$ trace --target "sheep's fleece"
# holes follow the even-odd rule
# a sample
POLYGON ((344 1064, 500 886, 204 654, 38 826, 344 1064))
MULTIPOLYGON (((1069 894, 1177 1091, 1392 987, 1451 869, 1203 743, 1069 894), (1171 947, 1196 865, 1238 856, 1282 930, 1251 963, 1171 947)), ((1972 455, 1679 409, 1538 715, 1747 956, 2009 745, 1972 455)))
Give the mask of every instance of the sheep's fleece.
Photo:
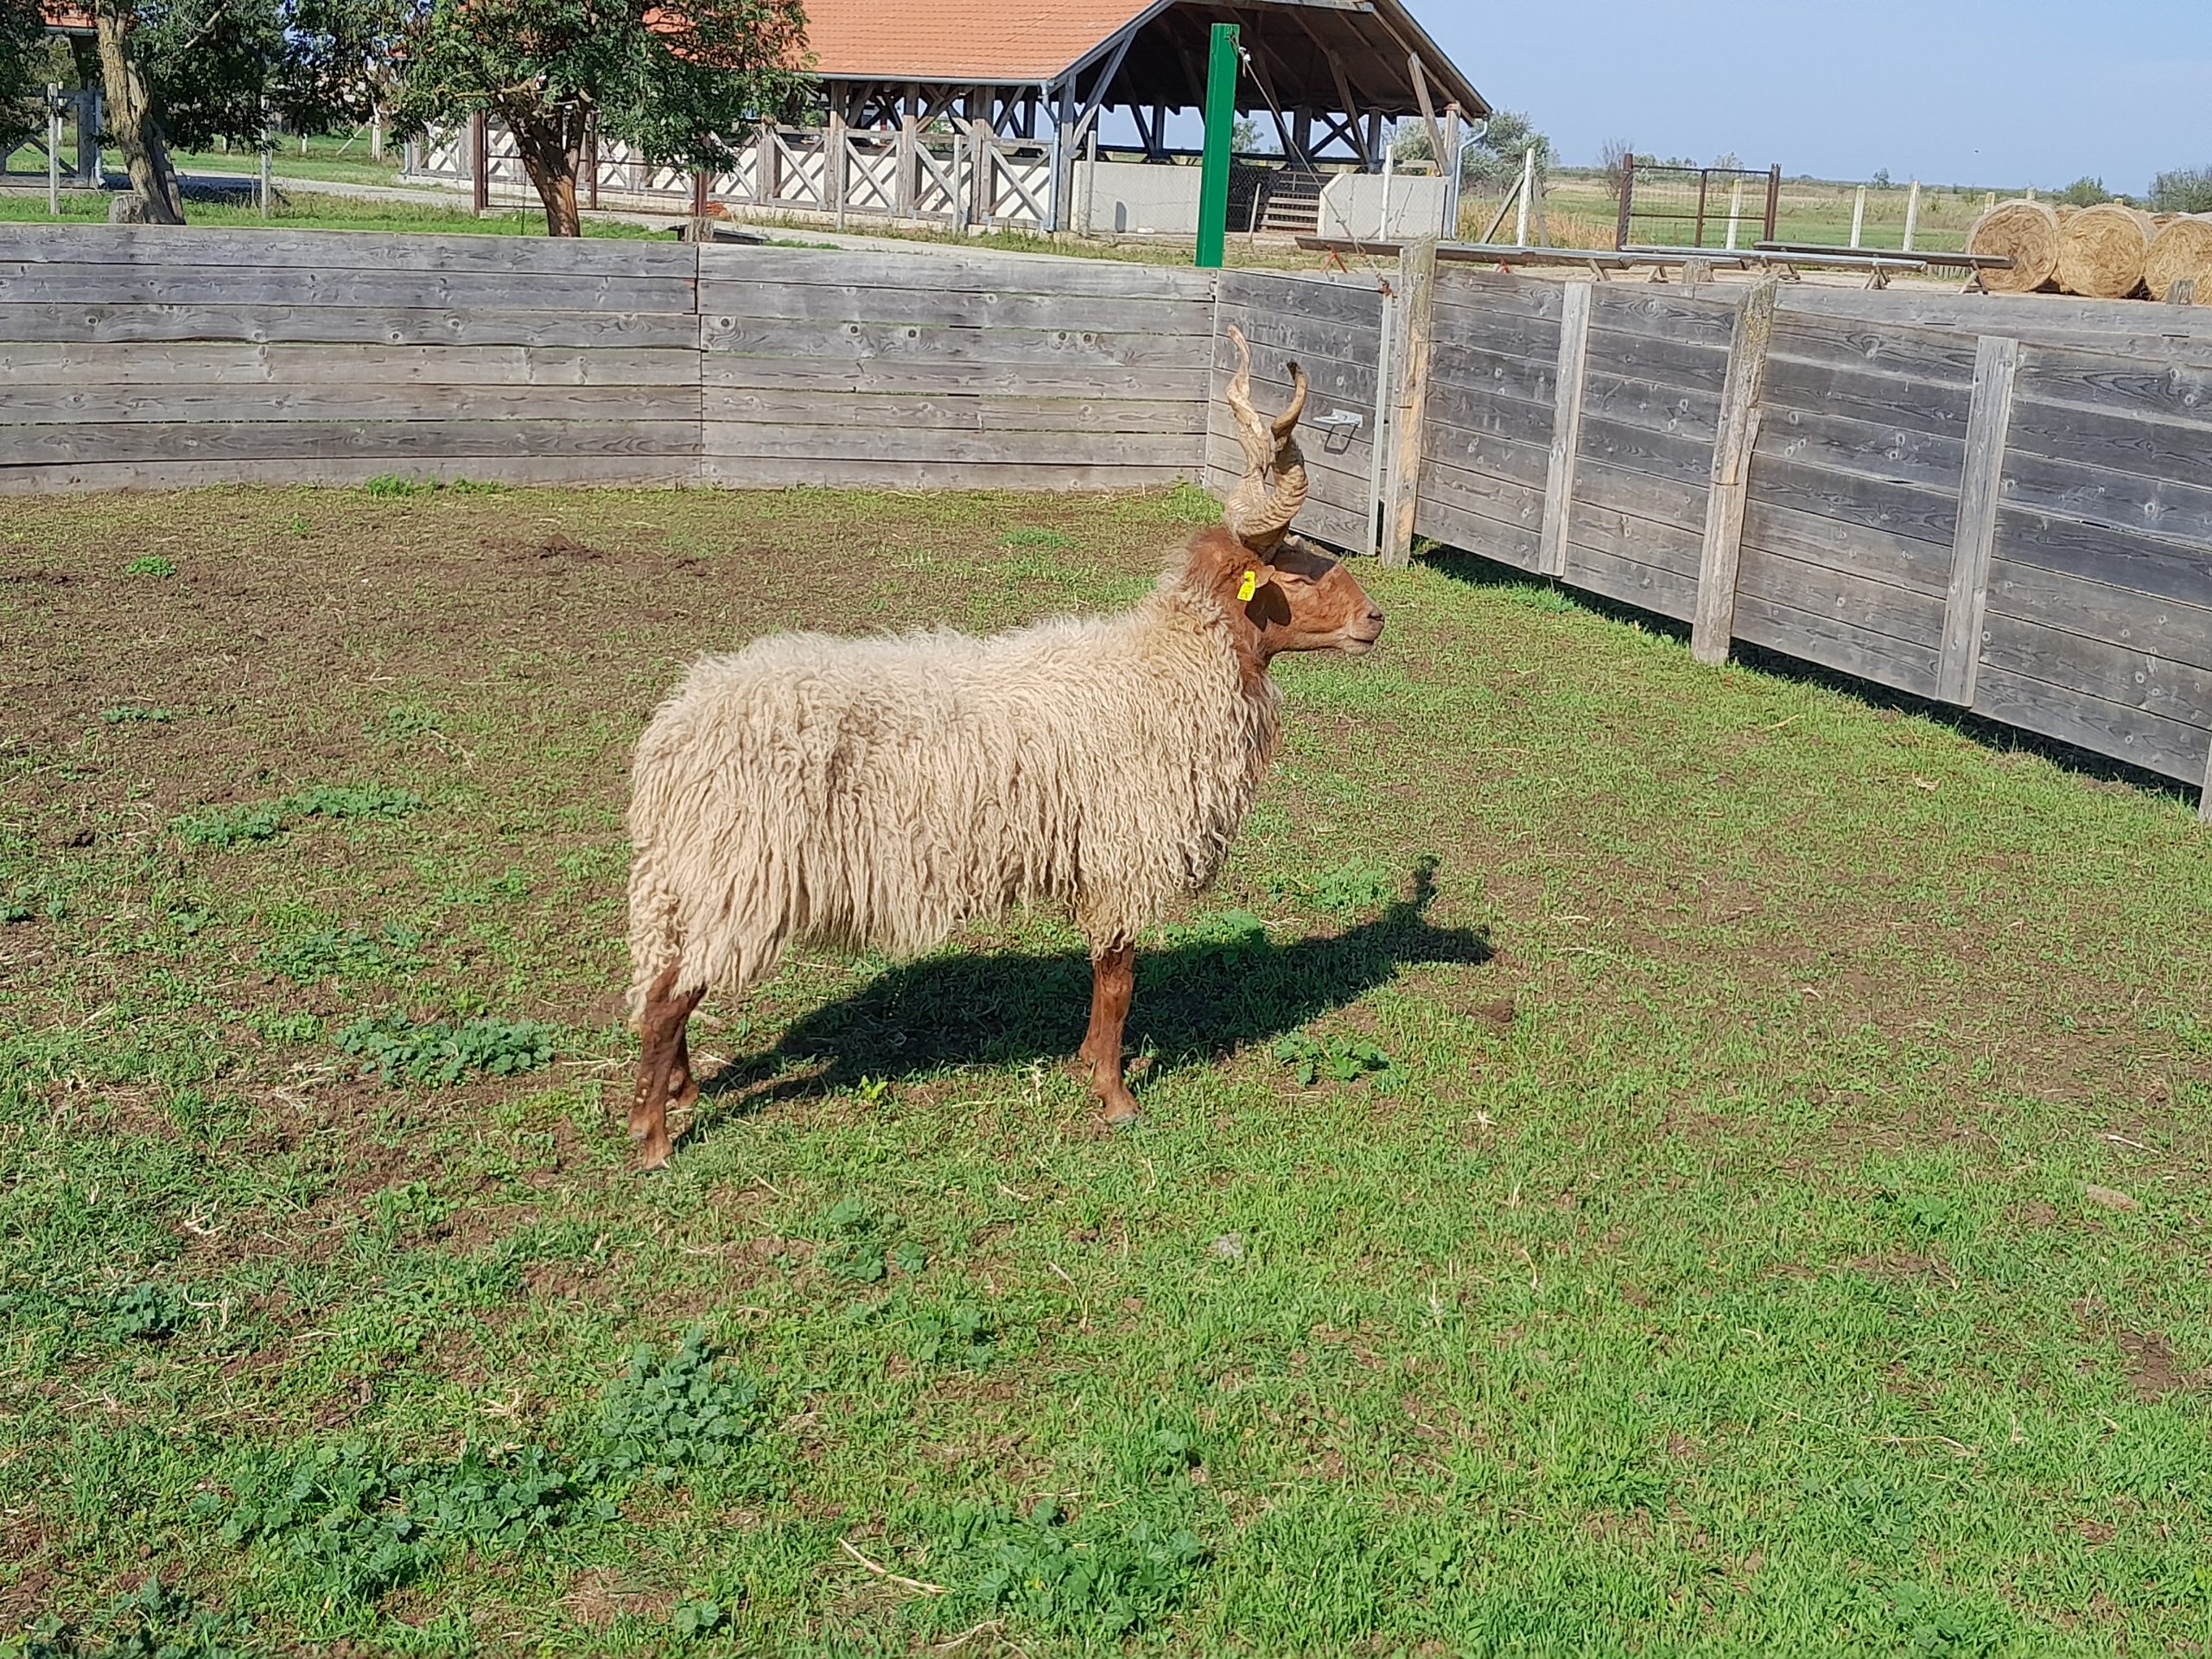
POLYGON ((804 940, 908 955, 939 944, 959 923, 1039 899, 1065 900, 1096 952, 1134 939, 1172 898, 1210 885, 1252 800, 1276 744, 1278 691, 1263 673, 1247 683, 1219 601, 1185 583, 1181 562, 1131 611, 1100 618, 1058 617, 984 640, 944 632, 858 639, 782 633, 696 664, 641 737, 633 767, 630 944, 633 1020, 655 981, 681 956, 674 994, 715 985, 740 994, 776 967, 789 944, 804 940))

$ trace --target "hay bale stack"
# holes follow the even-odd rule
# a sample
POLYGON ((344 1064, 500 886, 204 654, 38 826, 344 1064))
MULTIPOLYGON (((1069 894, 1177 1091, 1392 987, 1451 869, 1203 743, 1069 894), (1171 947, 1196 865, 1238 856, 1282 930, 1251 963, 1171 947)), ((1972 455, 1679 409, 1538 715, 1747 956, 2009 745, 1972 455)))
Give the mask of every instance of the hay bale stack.
POLYGON ((2145 262, 2145 282, 2154 299, 2164 301, 2177 279, 2193 279, 2197 305, 2212 304, 2212 217, 2174 215, 2158 230, 2145 262))
POLYGON ((2059 232, 2058 281, 2066 292, 2087 297, 2118 299, 2133 296, 2143 285, 2146 259, 2157 231, 2148 214, 2113 201, 2082 210, 2066 219, 2059 232))
POLYGON ((1984 286, 1993 292, 2024 293, 2040 289, 2050 282, 2057 270, 2059 249, 2059 220, 2048 204, 2022 200, 2000 202, 1980 215, 1969 235, 1968 251, 1975 254, 2008 256, 2014 261, 2012 269, 1992 269, 1983 273, 1984 286))

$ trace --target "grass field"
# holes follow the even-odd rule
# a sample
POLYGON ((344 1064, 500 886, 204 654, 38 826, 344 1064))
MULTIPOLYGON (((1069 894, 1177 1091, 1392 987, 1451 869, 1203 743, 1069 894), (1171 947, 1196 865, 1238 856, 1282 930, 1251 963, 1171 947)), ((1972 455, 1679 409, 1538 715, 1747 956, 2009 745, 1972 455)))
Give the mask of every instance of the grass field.
MULTIPOLYGON (((193 200, 187 203, 187 219, 193 226, 381 231, 397 233, 545 234, 543 211, 509 208, 477 217, 462 199, 448 204, 328 194, 300 189, 288 182, 280 186, 280 198, 264 217, 250 194, 233 200, 193 200)), ((59 221, 48 213, 45 195, 17 192, 0 194, 0 222, 105 223, 112 197, 106 193, 65 192, 59 221)), ((667 237, 668 230, 589 216, 582 223, 586 236, 629 238, 667 237)))
POLYGON ((668 1172, 635 1174, 620 1125, 624 770, 632 738, 684 659, 774 627, 995 625, 1128 600, 1208 507, 1202 499, 437 491, 391 486, 11 501, 0 551, 0 1652, 51 1654, 1863 1652, 1969 1655, 2183 1651, 2212 1639, 2212 1298, 2204 1262, 2212 1083, 2212 845, 2183 798, 2066 767, 1805 679, 1694 665, 1681 642, 1463 562, 1372 575, 1391 629, 1371 659, 1284 662, 1290 738, 1221 887, 1150 942, 1131 1027, 1142 1125, 1102 1135, 1066 1071, 1088 986, 1081 941, 1049 915, 1014 918, 918 963, 807 957, 699 1034, 722 1068, 668 1172))

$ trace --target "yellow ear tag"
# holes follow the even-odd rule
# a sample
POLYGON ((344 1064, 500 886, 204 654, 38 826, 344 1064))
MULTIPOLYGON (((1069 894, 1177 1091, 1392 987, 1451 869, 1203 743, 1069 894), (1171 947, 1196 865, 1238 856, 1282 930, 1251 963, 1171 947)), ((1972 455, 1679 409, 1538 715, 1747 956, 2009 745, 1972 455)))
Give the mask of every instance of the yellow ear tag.
POLYGON ((1247 570, 1244 574, 1237 594, 1238 602, 1249 602, 1255 595, 1258 583, 1256 570, 1247 570))

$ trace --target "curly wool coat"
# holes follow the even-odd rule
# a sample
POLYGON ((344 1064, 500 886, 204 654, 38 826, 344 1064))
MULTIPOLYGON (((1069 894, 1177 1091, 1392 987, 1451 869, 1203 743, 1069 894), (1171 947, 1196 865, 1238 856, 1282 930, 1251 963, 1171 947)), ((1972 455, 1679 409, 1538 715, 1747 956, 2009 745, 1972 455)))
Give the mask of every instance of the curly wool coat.
POLYGON ((629 828, 634 849, 630 893, 632 1020, 670 963, 681 960, 673 993, 717 986, 740 993, 773 969, 790 944, 804 940, 909 955, 937 944, 961 923, 1037 900, 1064 901, 1098 954, 1130 941, 1176 896, 1211 884, 1249 806, 1278 741, 1278 692, 1266 675, 1248 672, 1220 601, 1181 562, 1128 612, 1097 618, 1058 617, 987 639, 944 632, 856 639, 816 634, 780 634, 697 664, 651 722, 636 751, 629 828))

